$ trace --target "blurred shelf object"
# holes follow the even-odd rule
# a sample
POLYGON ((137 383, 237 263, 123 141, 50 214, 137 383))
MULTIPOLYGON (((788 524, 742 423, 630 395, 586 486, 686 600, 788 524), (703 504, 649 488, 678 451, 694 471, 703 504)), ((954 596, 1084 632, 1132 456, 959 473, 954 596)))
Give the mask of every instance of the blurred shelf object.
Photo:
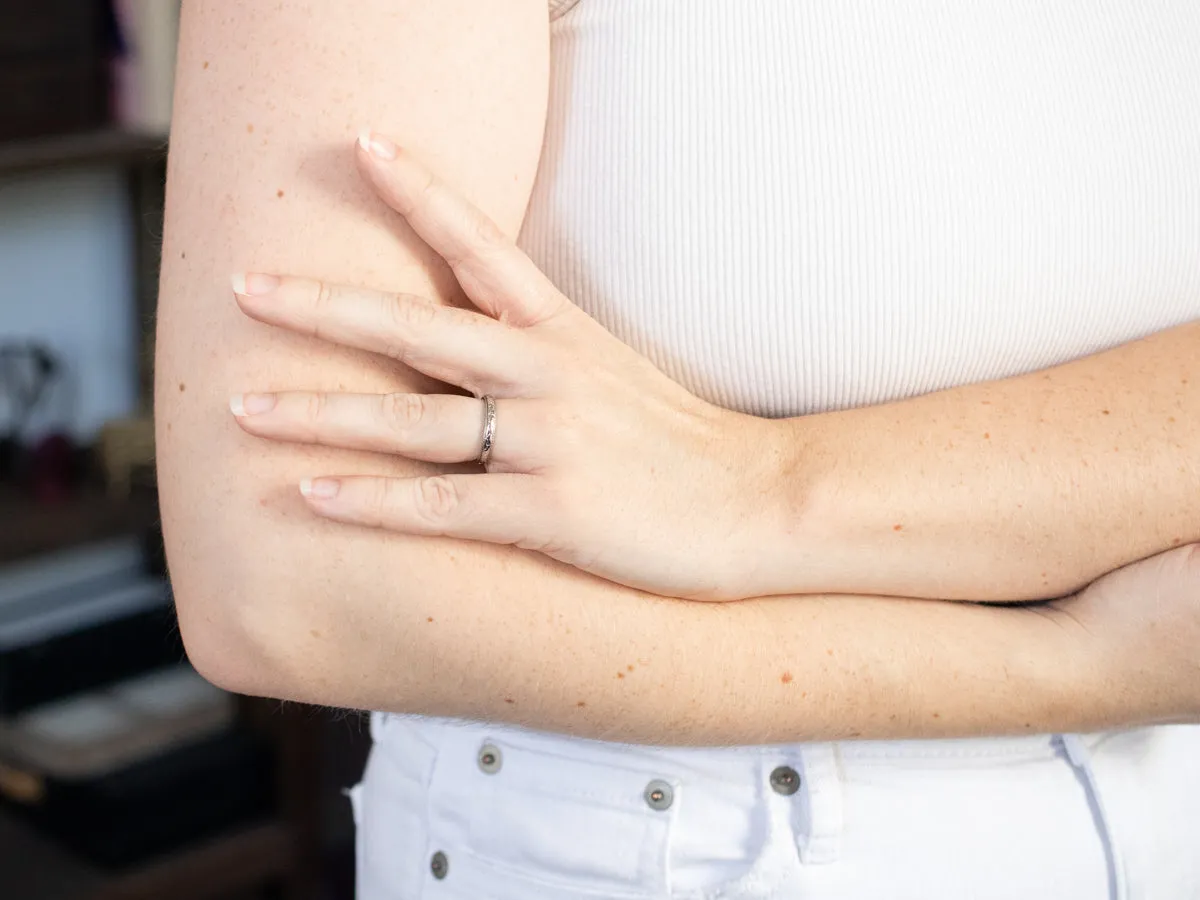
POLYGON ((154 527, 158 519, 156 498, 149 492, 134 491, 128 498, 113 498, 97 490, 87 491, 72 499, 56 504, 38 504, 12 488, 0 486, 0 563, 7 563, 70 546, 124 535, 141 534, 154 527))
POLYGON ((296 864, 299 849, 291 831, 283 822, 270 823, 232 833, 210 842, 176 853, 129 873, 107 874, 80 862, 18 820, 0 810, 0 870, 4 876, 5 895, 22 900, 158 900, 222 900, 237 891, 285 879, 296 864))
MULTIPOLYGON (((138 132, 116 126, 92 131, 60 134, 28 139, 0 140, 0 178, 91 166, 116 166, 127 171, 129 204, 132 214, 135 276, 134 321, 131 325, 137 332, 137 346, 148 350, 156 308, 165 197, 167 138, 165 134, 138 132)), ((142 350, 131 363, 136 366, 140 399, 140 412, 148 413, 151 406, 153 372, 151 359, 142 350)))
POLYGON ((24 900, 224 900, 271 885, 282 900, 317 900, 321 884, 320 803, 320 718, 316 709, 296 704, 238 696, 238 718, 244 727, 268 740, 277 754, 274 776, 278 805, 277 815, 269 821, 232 830, 217 838, 197 843, 126 870, 107 871, 85 863, 5 807, 0 807, 0 897, 24 900))
POLYGON ((134 167, 157 163, 165 159, 167 142, 166 136, 157 134, 144 134, 117 129, 104 129, 88 132, 0 142, 0 176, 50 169, 91 165, 118 165, 134 167))

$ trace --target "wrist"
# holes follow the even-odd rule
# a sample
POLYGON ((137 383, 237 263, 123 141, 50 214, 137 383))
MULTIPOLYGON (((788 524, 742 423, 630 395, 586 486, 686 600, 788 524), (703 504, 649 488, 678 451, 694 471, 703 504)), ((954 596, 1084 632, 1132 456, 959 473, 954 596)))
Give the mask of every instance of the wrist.
POLYGON ((841 589, 834 575, 838 548, 826 538, 830 520, 832 469, 814 416, 783 419, 754 419, 749 446, 754 458, 746 468, 748 488, 741 494, 749 507, 745 515, 750 523, 751 545, 743 551, 754 571, 748 573, 745 596, 827 593, 841 589))

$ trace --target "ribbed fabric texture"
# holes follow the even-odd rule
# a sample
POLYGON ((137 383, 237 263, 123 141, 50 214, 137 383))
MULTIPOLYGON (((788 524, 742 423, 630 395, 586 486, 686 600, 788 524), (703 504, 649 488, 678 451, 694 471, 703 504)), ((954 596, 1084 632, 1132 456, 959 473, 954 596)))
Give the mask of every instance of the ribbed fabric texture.
POLYGON ((764 415, 786 415, 869 404, 1050 366, 1200 316, 1200 1, 1183 0, 559 0, 553 27, 551 101, 543 159, 521 243, 565 292, 603 324, 697 394, 724 406, 764 415))

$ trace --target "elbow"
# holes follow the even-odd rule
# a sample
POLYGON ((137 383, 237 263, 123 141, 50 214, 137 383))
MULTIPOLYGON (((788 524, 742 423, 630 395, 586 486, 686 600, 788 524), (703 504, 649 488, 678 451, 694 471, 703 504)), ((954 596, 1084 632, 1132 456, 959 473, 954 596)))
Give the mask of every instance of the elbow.
POLYGON ((246 592, 229 590, 212 579, 197 577, 192 573, 172 572, 172 584, 178 626, 188 661, 204 679, 224 690, 242 695, 280 697, 284 692, 278 678, 273 675, 277 650, 263 639, 263 630, 254 623, 246 592))
POLYGON ((271 549, 242 530, 229 527, 218 518, 199 514, 186 517, 169 514, 178 503, 164 505, 164 533, 167 562, 179 631, 188 660, 201 676, 217 687, 237 694, 288 699, 292 688, 280 672, 289 649, 282 645, 292 638, 294 616, 287 617, 287 586, 281 587, 279 574, 263 563, 271 549))
POLYGON ((176 614, 183 644, 189 662, 204 679, 225 691, 254 696, 265 696, 271 693, 264 665, 265 657, 237 622, 226 615, 223 598, 215 597, 189 586, 182 589, 175 586, 176 614))
POLYGON ((342 648, 334 642, 304 640, 301 635, 311 635, 316 627, 326 629, 324 616, 333 614, 320 604, 313 604, 301 587, 279 572, 264 571, 252 577, 230 575, 240 569, 236 564, 223 567, 205 565, 202 572, 172 572, 177 620, 185 651, 192 666, 210 683, 231 693, 289 701, 342 706, 337 679, 327 677, 338 670, 334 657, 342 648))

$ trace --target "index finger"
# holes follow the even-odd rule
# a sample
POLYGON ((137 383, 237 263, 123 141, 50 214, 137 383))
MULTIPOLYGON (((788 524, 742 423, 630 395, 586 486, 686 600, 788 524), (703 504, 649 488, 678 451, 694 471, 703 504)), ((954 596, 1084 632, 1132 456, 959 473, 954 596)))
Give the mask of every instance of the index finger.
POLYGON ((404 217, 416 234, 448 262, 469 298, 485 313, 520 327, 536 325, 571 305, 531 260, 483 212, 438 177, 408 151, 381 135, 365 132, 358 138, 357 153, 358 163, 385 202, 404 217))

